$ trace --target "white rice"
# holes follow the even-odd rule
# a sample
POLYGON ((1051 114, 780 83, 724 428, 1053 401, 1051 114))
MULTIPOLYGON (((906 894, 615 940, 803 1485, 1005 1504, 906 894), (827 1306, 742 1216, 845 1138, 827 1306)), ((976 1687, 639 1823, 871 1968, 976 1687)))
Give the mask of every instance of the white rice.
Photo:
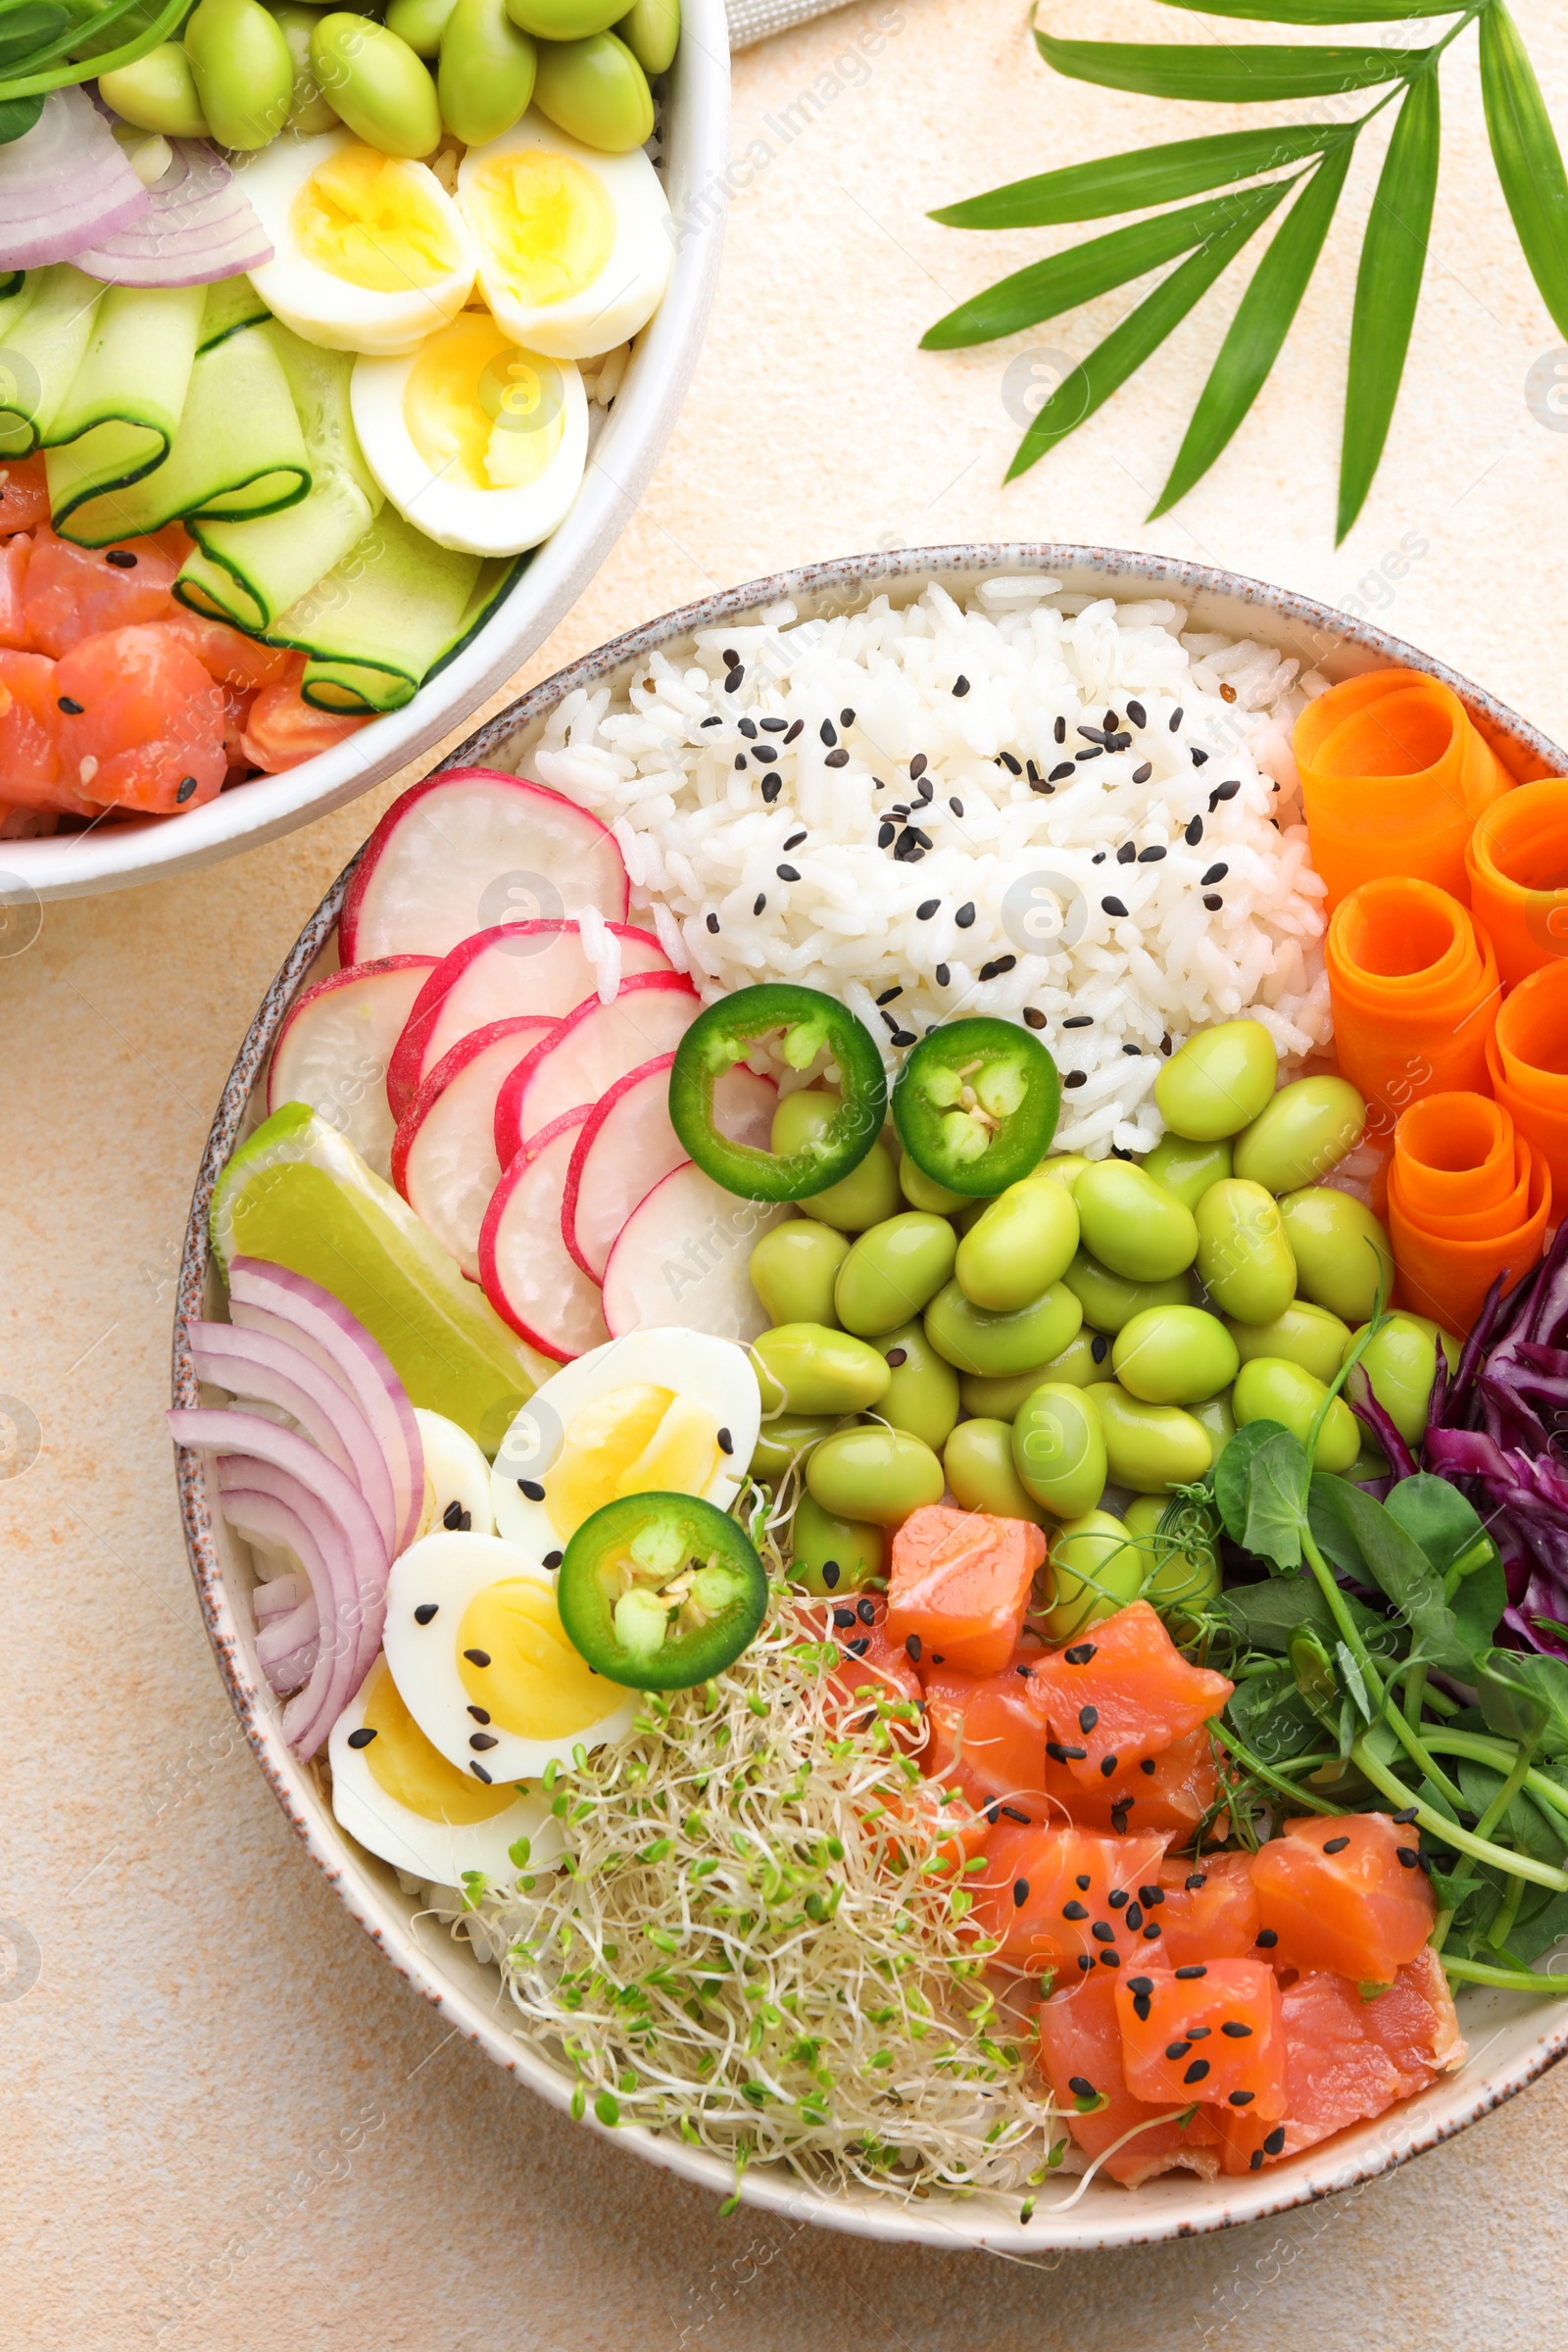
POLYGON ((1055 1149, 1146 1152, 1162 1133, 1152 1091, 1163 1057, 1199 1027, 1246 1014, 1265 1023, 1284 1060, 1298 1060, 1330 1036, 1320 882, 1310 869, 1289 730, 1318 681, 1258 642, 1188 632, 1182 607, 1063 595, 1050 578, 997 576, 961 606, 935 584, 903 610, 879 596, 863 612, 801 623, 793 605, 698 638, 694 658, 651 657, 627 695, 575 690, 519 748, 518 766, 590 808, 614 830, 630 870, 633 909, 709 1000, 760 979, 791 979, 842 998, 881 1041, 891 1074, 904 1046, 960 1012, 1030 1020, 1068 1082, 1055 1149), (1132 733, 1131 748, 1096 752, 1086 730, 1132 733), (932 845, 913 861, 894 855, 910 826, 932 845), (1117 860, 1125 845, 1163 857, 1117 860), (771 806, 760 795, 767 777, 782 780, 771 806), (726 655, 743 667, 733 691, 726 655))

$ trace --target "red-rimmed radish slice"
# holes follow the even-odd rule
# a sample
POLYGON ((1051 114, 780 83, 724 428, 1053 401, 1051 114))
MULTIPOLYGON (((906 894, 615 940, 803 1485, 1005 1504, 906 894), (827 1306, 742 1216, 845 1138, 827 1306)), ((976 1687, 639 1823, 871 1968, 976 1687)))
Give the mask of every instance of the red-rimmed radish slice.
POLYGON ((484 1215, 502 1173, 494 1145, 496 1096, 511 1071, 560 1025, 543 1017, 523 1016, 491 1024, 459 1041, 420 1087, 397 1128, 392 1145, 391 1175, 396 1188, 471 1281, 480 1281, 478 1243, 484 1215))
POLYGON ((378 1176, 387 1177, 393 1130, 385 1087, 393 1052, 421 991, 437 964, 429 955, 399 955, 333 973, 304 991, 290 1008, 276 1042, 268 1074, 268 1113, 290 1102, 306 1102, 342 1133, 378 1176))
POLYGON ((758 1239, 790 1212, 787 1205, 741 1200, 715 1184, 689 1160, 659 1181, 631 1214, 611 1250, 602 1293, 604 1322, 615 1339, 641 1327, 684 1326, 745 1344, 768 1329, 768 1319, 749 1280, 749 1260, 758 1239))
MULTIPOLYGON (((502 924, 464 939, 428 975, 391 1057, 386 1091, 395 1119, 402 1118, 419 1086, 453 1046, 470 1032, 505 1018, 530 1016, 560 1019, 601 989, 599 969, 586 949, 576 921, 549 920, 502 924)), ((618 981, 646 972, 670 972, 670 962, 653 934, 618 923, 600 925, 618 956, 618 981)))
POLYGON ((562 1235, 560 1210, 573 1145, 587 1112, 578 1107, 551 1125, 528 1152, 518 1153, 504 1173, 485 1215, 479 1246, 481 1276, 486 1295, 499 1314, 528 1343, 556 1360, 566 1362, 609 1339, 598 1289, 569 1256, 562 1235))
POLYGON ((565 1016, 554 1034, 519 1062, 497 1095, 494 1139, 500 1164, 506 1167, 518 1150, 570 1108, 591 1107, 629 1071, 672 1052, 701 1009, 701 1001, 688 981, 676 973, 647 973, 626 981, 610 1005, 593 997, 565 1016))
POLYGON ((590 906, 611 919, 624 922, 628 907, 628 878, 617 843, 601 821, 560 793, 503 771, 475 768, 442 772, 409 789, 385 813, 364 848, 339 921, 339 954, 345 964, 410 952, 442 957, 467 937, 506 921, 569 916, 590 906))
MULTIPOLYGON (((667 1114, 668 1077, 675 1056, 668 1053, 626 1074, 600 1099, 579 1134, 568 1173, 563 1207, 563 1234, 574 1261, 596 1281, 602 1281, 612 1245, 631 1213, 657 1183, 686 1160, 667 1114)), ((714 1114, 719 1130, 732 1140, 767 1150, 778 1094, 773 1082, 738 1064, 721 1075, 714 1086, 714 1114)))

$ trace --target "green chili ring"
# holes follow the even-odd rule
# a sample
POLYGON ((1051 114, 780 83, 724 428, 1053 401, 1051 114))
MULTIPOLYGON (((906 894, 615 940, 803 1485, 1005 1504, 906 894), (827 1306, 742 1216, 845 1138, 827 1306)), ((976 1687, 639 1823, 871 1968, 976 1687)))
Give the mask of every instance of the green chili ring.
POLYGON ((766 1570, 741 1526, 711 1503, 684 1494, 649 1493, 619 1498, 593 1513, 568 1541, 559 1573, 556 1601, 567 1637, 595 1672, 621 1686, 644 1690, 682 1690, 708 1680, 727 1667, 748 1647, 763 1620, 768 1589, 766 1570))
POLYGON ((849 1009, 819 991, 777 982, 739 990, 704 1010, 677 1047, 669 1084, 669 1114, 675 1132, 692 1160, 719 1185, 741 1198, 765 1200, 796 1200, 825 1191, 861 1163, 880 1135, 886 1114, 887 1087, 880 1052, 867 1030, 849 1009), (826 1128, 805 1149, 786 1156, 733 1141, 720 1132, 714 1114, 714 1087, 720 1076, 746 1058, 762 1037, 782 1029, 784 1060, 794 1069, 808 1070, 825 1048, 839 1070, 841 1107, 826 1128))
POLYGON ((1060 1105, 1060 1079, 1053 1056, 1022 1025, 981 1014, 951 1021, 929 1032, 907 1054, 893 1093, 893 1113, 904 1149, 923 1174, 953 1191, 974 1197, 993 1196, 1033 1171, 1045 1156, 1056 1128, 1060 1105))

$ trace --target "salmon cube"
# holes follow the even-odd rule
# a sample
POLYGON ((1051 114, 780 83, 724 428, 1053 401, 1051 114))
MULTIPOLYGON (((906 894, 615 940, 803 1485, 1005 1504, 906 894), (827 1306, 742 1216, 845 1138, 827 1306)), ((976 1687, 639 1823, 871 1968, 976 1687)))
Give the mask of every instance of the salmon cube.
POLYGON ((30 458, 6 458, 0 461, 0 536, 29 530, 49 520, 51 511, 43 457, 41 453, 30 458))
POLYGON ((36 531, 25 577, 24 602, 30 645, 58 659, 86 638, 122 627, 166 619, 176 611, 171 591, 178 566, 152 539, 136 538, 108 549, 89 550, 58 538, 44 523, 36 531))
POLYGON ((1118 1970, 1146 1956, 1160 1931, 1147 1919, 1137 1890, 1154 1883, 1167 1838, 1159 1834, 1109 1838, 1075 1829, 1003 1819, 989 1836, 985 1846, 986 1870, 972 1881, 974 1924, 999 1943, 995 1958, 1031 1974, 1118 1970))
POLYGON ((0 646, 19 650, 28 648, 29 638, 24 603, 25 576, 32 542, 25 534, 20 534, 0 546, 0 646))
POLYGON ((923 1676, 929 1740, 924 1768, 935 1781, 963 1788, 973 1798, 1021 1801, 1030 1819, 1046 1819, 1050 1810, 1042 1800, 1046 1784, 1045 1722, 1030 1698, 1027 1679, 1010 1664, 1003 1673, 985 1678, 967 1674, 945 1664, 924 1667, 923 1676))
POLYGON ((1045 1765, 1045 1787, 1049 1795, 1058 1798, 1076 1823, 1120 1835, 1134 1829, 1189 1835, 1213 1807, 1218 1782, 1211 1736, 1204 1725, 1153 1755, 1135 1763, 1120 1763, 1114 1775, 1084 1784, 1066 1764, 1048 1754, 1045 1765))
POLYGON ((222 693, 192 654, 168 630, 153 623, 113 629, 77 642, 56 664, 56 684, 61 703, 59 737, 62 773, 96 802, 164 814, 201 805, 217 795, 226 771, 222 693))
POLYGON ((913 1654, 938 1653, 945 1663, 978 1676, 996 1675, 1005 1667, 1017 1643, 1034 1575, 1047 1554, 1044 1534, 1032 1523, 936 1504, 915 1511, 894 1537, 888 1595, 888 1631, 894 1641, 913 1639, 921 1647, 913 1654))
POLYGON ((1413 1961, 1430 1936, 1436 1916, 1436 1902, 1420 1863, 1415 1836, 1381 1813, 1295 1818, 1285 1822, 1283 1835, 1268 1841, 1254 1858, 1253 1881, 1259 1906, 1261 1939, 1275 1965, 1307 1973, 1328 1970, 1361 1983, 1392 1984, 1399 1968, 1413 1961))
POLYGON ((1087 1629, 1084 1637, 1057 1650, 1034 1670, 1032 1680, 1047 1711, 1055 1754, 1085 1788, 1157 1753, 1221 1712, 1235 1687, 1224 1676, 1190 1664, 1176 1647, 1157 1613, 1146 1600, 1138 1600, 1087 1629))
MULTIPOLYGON (((1039 2062, 1075 2142, 1091 2158, 1104 2157, 1103 2173, 1131 2188, 1171 2169, 1183 2168, 1212 2180, 1219 2169, 1214 2123, 1202 2109, 1182 2124, 1166 2106, 1151 2105, 1132 2095, 1126 2084, 1112 1979, 1096 1975, 1054 1995, 1039 2010, 1039 2062), (1126 2144, 1107 2156, 1104 2152, 1126 2137, 1126 2144)), ((1178 2102, 1184 2114, 1192 2108, 1190 2099, 1178 2102)))
POLYGON ((1189 2100, 1247 2111, 1265 2121, 1279 2120, 1287 2111, 1285 2034, 1278 1978, 1262 1961, 1237 1958, 1192 1963, 1121 1975, 1115 1994, 1127 2084, 1134 2095, 1153 2103, 1189 2100))
POLYGON ((1199 1861, 1168 1857, 1159 1871, 1162 1900, 1158 1913, 1163 1929, 1163 1955, 1171 1967, 1219 1958, 1270 1958, 1254 1949, 1260 1922, 1250 1852, 1212 1854, 1199 1861))

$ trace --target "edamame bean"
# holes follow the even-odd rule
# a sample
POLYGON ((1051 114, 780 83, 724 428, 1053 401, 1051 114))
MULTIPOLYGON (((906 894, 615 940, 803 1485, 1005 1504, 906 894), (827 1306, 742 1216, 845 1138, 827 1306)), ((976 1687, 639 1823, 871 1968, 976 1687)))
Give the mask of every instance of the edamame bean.
POLYGON ((1196 1210, 1198 1202, 1209 1186, 1233 1175, 1232 1146, 1228 1138, 1202 1144, 1168 1132, 1141 1163, 1145 1173, 1166 1188, 1191 1210, 1196 1210))
POLYGON ((1221 1574, 1217 1555, 1208 1545, 1197 1550, 1179 1547, 1176 1539, 1157 1536, 1158 1523, 1167 1505, 1164 1497, 1141 1494, 1126 1508, 1125 1525, 1137 1541, 1142 1554, 1145 1578, 1142 1594, 1161 1615, 1170 1618, 1177 1639, 1186 1639, 1193 1623, 1189 1612, 1203 1609, 1217 1597, 1221 1589, 1221 1574))
POLYGON ((1369 1320, 1380 1298, 1386 1305, 1394 1285, 1395 1262, 1387 1232, 1369 1208, 1349 1195, 1327 1187, 1311 1187, 1287 1195, 1278 1205, 1283 1228, 1298 1268, 1298 1284, 1301 1295, 1354 1325, 1369 1320))
POLYGON ((1228 1390, 1219 1395, 1191 1403, 1186 1408, 1207 1433, 1213 1449, 1213 1458, 1216 1463, 1225 1446, 1235 1435, 1237 1427, 1228 1390))
POLYGON ((1279 1058, 1270 1032, 1258 1021, 1242 1019, 1223 1023, 1195 1033, 1161 1069, 1155 1081, 1155 1103, 1168 1130, 1194 1141, 1212 1142, 1238 1134, 1263 1111, 1274 1092, 1279 1058))
POLYGON ((1160 1283, 1135 1283, 1114 1273, 1080 1248, 1062 1280, 1080 1302, 1085 1321, 1100 1333, 1114 1335, 1136 1314, 1154 1306, 1190 1303, 1191 1290, 1187 1276, 1177 1276, 1160 1283))
POLYGON ((882 1573, 885 1541, 880 1525, 848 1519, 826 1512, 808 1492, 800 1497, 792 1523, 792 1558, 789 1574, 792 1582, 814 1593, 839 1593, 856 1592, 882 1573))
POLYGON ((892 1374, 887 1388, 874 1409, 878 1416, 940 1452, 960 1415, 959 1382, 956 1371, 932 1348, 920 1321, 912 1321, 878 1343, 892 1374))
POLYGON ((1366 1106, 1362 1097, 1348 1081, 1337 1076, 1321 1076, 1295 1081, 1275 1094, 1261 1113, 1237 1137, 1234 1150, 1235 1173, 1281 1195, 1315 1183, 1360 1141, 1365 1128, 1366 1106))
POLYGON ((1080 1175, 1072 1189, 1086 1250, 1112 1272, 1132 1282, 1161 1282, 1181 1275, 1197 1255, 1198 1236, 1192 1210, 1137 1165, 1113 1158, 1093 1164, 1080 1175))
POLYGON ((1103 1432, 1109 1481, 1138 1493, 1151 1494, 1202 1478, 1214 1459, 1214 1446, 1207 1430, 1190 1413, 1177 1406, 1152 1404, 1134 1397, 1118 1384, 1099 1385, 1084 1393, 1098 1410, 1103 1432))
POLYGON ((1122 1387, 1139 1399, 1155 1404, 1192 1404, 1216 1394, 1234 1380, 1240 1360, 1235 1343, 1220 1321, 1198 1307, 1176 1305, 1146 1310, 1125 1323, 1111 1350, 1113 1368, 1122 1387))
POLYGON ((364 141, 384 154, 408 158, 426 157, 440 144, 441 117, 434 79, 416 52, 385 25, 346 11, 336 11, 320 18, 312 39, 311 60, 318 85, 346 124, 364 141))
POLYGON ((779 1479, 792 1468, 800 1468, 811 1447, 839 1428, 841 1417, 779 1413, 762 1422, 750 1465, 753 1476, 764 1479, 779 1479))
POLYGON ((568 134, 604 151, 617 153, 640 147, 652 133, 654 122, 653 101, 646 76, 631 50, 614 33, 605 30, 576 41, 550 42, 541 53, 533 97, 540 111, 568 134))
POLYGON ((249 151, 265 147, 281 130, 292 105, 295 75, 288 43, 278 23, 258 0, 200 0, 185 26, 183 38, 201 110, 215 141, 227 148, 249 151))
POLYGON ((771 1328, 753 1343, 751 1353, 761 1391, 763 1412, 778 1410, 810 1415, 858 1412, 876 1404, 884 1396, 892 1374, 881 1353, 859 1339, 819 1324, 799 1322, 771 1328))
POLYGON ((750 1261, 750 1278, 765 1312, 774 1324, 801 1322, 837 1326, 838 1318, 833 1305, 835 1280, 851 1247, 847 1239, 832 1227, 808 1217, 788 1218, 765 1233, 753 1250, 750 1261))
POLYGON ((284 33, 294 69, 293 95, 284 132, 295 137, 318 135, 336 126, 340 118, 319 90, 310 60, 310 41, 319 13, 316 8, 286 0, 273 0, 270 11, 284 33))
POLYGON ((1226 1324, 1244 1364, 1261 1355, 1295 1361, 1326 1385, 1337 1375, 1350 1338, 1348 1325, 1324 1308, 1297 1298, 1267 1323, 1250 1324, 1233 1320, 1226 1324))
POLYGON ((1285 1311, 1297 1290, 1297 1267, 1274 1198, 1256 1184, 1234 1178, 1212 1185, 1200 1200, 1196 1215, 1199 1234, 1198 1270, 1209 1297, 1226 1316, 1246 1322, 1268 1322, 1285 1311))
POLYGON ((180 42, 171 40, 157 46, 133 64, 100 75, 98 86, 105 103, 125 121, 139 128, 170 137, 209 138, 212 134, 201 106, 188 53, 180 42))
MULTIPOLYGON (((1400 1312, 1383 1325, 1356 1361, 1370 1383, 1373 1397, 1386 1411, 1408 1446, 1417 1446, 1424 1436, 1436 1364, 1436 1348, 1441 1338, 1450 1374, 1457 1366, 1457 1345, 1429 1320, 1400 1312)), ((1341 1361, 1361 1335, 1359 1331, 1348 1336, 1341 1361)))
POLYGON ((1147 1567, 1142 1552, 1123 1522, 1108 1512, 1095 1509, 1070 1519, 1052 1537, 1044 1582, 1051 1598, 1045 1618, 1045 1630, 1053 1641, 1068 1642, 1096 1622, 1113 1614, 1139 1596, 1147 1567))
POLYGON ((941 1461, 931 1448, 906 1433, 870 1425, 840 1432, 815 1448, 806 1466, 808 1491, 825 1511, 839 1517, 896 1528, 914 1511, 940 1500, 946 1485, 941 1461))
POLYGON ((1036 1387, 1046 1383, 1062 1383, 1082 1389, 1106 1375, 1102 1365, 1108 1365, 1110 1344, 1102 1336, 1083 1329, 1064 1348, 1044 1363, 1019 1374, 995 1377, 964 1375, 959 1383, 963 1410, 977 1417, 1012 1421, 1023 1402, 1036 1387))
POLYGON ((609 29, 624 12, 613 5, 612 0, 509 0, 509 14, 519 28, 536 38, 559 42, 572 41, 609 29))
POLYGON ((1022 1371, 1046 1361, 1073 1339, 1082 1322, 1082 1310, 1076 1298, 1061 1283, 1054 1284, 1029 1304, 1009 1313, 994 1313, 971 1303, 955 1278, 941 1289, 925 1310, 925 1332, 938 1352, 961 1372, 995 1377, 1022 1371))
POLYGON ((1092 1159, 1086 1159, 1081 1152, 1061 1152, 1053 1159, 1043 1159, 1034 1173, 1038 1176, 1049 1176, 1054 1184, 1064 1184, 1070 1192, 1086 1168, 1092 1168, 1095 1164, 1092 1159))
POLYGON ((988 1203, 958 1245, 955 1271, 961 1289, 974 1304, 995 1311, 1015 1311, 1062 1277, 1079 1245, 1079 1215, 1072 1196, 1059 1181, 1033 1175, 1012 1185, 988 1203))
POLYGON ((1090 1393, 1063 1383, 1041 1383, 1019 1408, 1011 1429, 1012 1463, 1026 1492, 1059 1517, 1070 1518, 1097 1505, 1106 1484, 1106 1458, 1103 1429, 1090 1393))
POLYGON ((953 1274, 957 1244, 953 1227, 945 1218, 930 1212, 909 1211, 892 1217, 865 1231, 850 1250, 837 1275, 834 1298, 837 1319, 847 1329, 870 1340, 895 1330, 919 1313, 953 1274))
POLYGON ((624 40, 650 79, 664 74, 673 62, 678 45, 680 26, 680 0, 635 0, 631 11, 616 22, 613 30, 624 40))
POLYGON ((469 145, 480 145, 508 130, 518 121, 529 103, 536 75, 537 52, 533 39, 513 23, 502 0, 457 0, 440 41, 437 91, 442 121, 455 137, 469 145))
MULTIPOLYGON (((899 1213, 902 1203, 894 1161, 880 1139, 846 1177, 804 1200, 800 1206, 809 1217, 847 1233, 858 1233, 899 1213)), ((839 1110, 839 1097, 819 1089, 800 1089, 780 1100, 771 1122, 771 1151, 789 1157, 804 1150, 825 1131, 839 1110)))
POLYGON ((387 27, 425 60, 438 56, 442 36, 457 0, 391 0, 383 18, 387 27))
POLYGON ((912 1209, 948 1215, 958 1209, 973 1205, 969 1197, 957 1193, 927 1176, 906 1152, 898 1161, 898 1181, 905 1200, 912 1209))
MULTIPOLYGON (((1314 1418, 1326 1396, 1326 1386, 1301 1367, 1283 1358, 1256 1357, 1243 1367, 1233 1389, 1233 1406, 1239 1426, 1265 1419, 1279 1423, 1306 1444, 1314 1418)), ((1313 1453, 1313 1467, 1328 1472, 1344 1472, 1351 1466, 1360 1451, 1360 1434, 1355 1417, 1338 1395, 1331 1401, 1313 1453)))
POLYGON ((1001 1420, 974 1418, 958 1423, 948 1440, 943 1458, 948 1487, 963 1508, 1041 1524, 1045 1515, 1021 1484, 1013 1463, 1010 1425, 1001 1420))

